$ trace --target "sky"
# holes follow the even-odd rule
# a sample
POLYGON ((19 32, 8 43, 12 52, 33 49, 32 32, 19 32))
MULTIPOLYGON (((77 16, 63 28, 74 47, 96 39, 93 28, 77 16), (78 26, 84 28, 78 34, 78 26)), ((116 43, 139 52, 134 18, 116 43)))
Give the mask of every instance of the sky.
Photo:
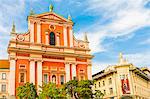
POLYGON ((6 0, 0 0, 0 59, 8 59, 7 48, 10 37, 10 33, 13 21, 15 22, 16 28, 17 33, 24 33, 28 30, 27 23, 27 17, 31 9, 37 14, 43 13, 49 11, 49 5, 52 4, 54 5, 54 12, 65 17, 66 18, 70 14, 74 23, 75 23, 74 28, 74 35, 79 39, 83 39, 83 35, 86 31, 90 43, 91 53, 95 56, 92 61, 93 65, 92 70, 92 75, 98 72, 111 65, 117 64, 118 62, 119 53, 122 52, 124 56, 128 61, 128 62, 133 64, 138 67, 145 67, 145 66, 150 68, 150 0, 6 0))

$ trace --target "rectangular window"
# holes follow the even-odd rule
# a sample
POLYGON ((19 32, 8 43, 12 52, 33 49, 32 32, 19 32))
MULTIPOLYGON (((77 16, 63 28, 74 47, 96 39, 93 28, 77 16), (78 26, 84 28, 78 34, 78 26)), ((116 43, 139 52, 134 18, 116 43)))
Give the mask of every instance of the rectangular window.
POLYGON ((19 67, 19 69, 26 69, 26 66, 21 64, 19 67))
POLYGON ((95 83, 95 87, 96 89, 96 85, 95 83))
POLYGON ((99 88, 100 86, 100 81, 99 83, 99 88))
POLYGON ((20 82, 22 83, 26 82, 24 81, 25 77, 24 78, 25 74, 24 73, 20 73, 20 82))
POLYGON ((4 84, 2 84, 1 88, 1 92, 6 92, 6 85, 4 84))
POLYGON ((103 86, 105 86, 105 82, 103 80, 103 86))
POLYGON ((112 84, 112 80, 113 79, 109 78, 109 84, 112 84))
POLYGON ((2 73, 2 80, 6 80, 6 73, 2 73))
POLYGON ((106 90, 104 90, 104 95, 106 95, 106 90))
POLYGON ((44 74, 44 82, 47 83, 48 82, 47 78, 48 80, 48 75, 46 74, 44 74))
POLYGON ((113 94, 113 89, 112 88, 108 89, 110 90, 110 94, 113 94))
POLYGON ((64 76, 62 75, 60 76, 61 84, 62 86, 64 83, 64 76))

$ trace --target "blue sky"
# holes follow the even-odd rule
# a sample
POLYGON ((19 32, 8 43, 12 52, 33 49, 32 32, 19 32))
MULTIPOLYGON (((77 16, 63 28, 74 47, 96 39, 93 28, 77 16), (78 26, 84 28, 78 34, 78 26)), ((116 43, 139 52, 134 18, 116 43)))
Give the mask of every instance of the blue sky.
POLYGON ((0 3, 0 59, 7 59, 7 50, 8 42, 10 37, 10 33, 13 20, 14 20, 16 25, 16 29, 18 33, 23 33, 27 31, 27 16, 29 15, 30 9, 33 9, 35 13, 40 14, 38 13, 49 12, 49 5, 52 4, 54 5, 54 11, 60 15, 66 17, 70 14, 74 23, 75 23, 74 28, 74 32, 76 37, 83 40, 83 35, 86 31, 89 38, 90 44, 90 48, 92 49, 91 53, 95 56, 93 60, 93 74, 105 68, 109 65, 118 64, 118 55, 121 51, 129 63, 133 63, 135 65, 139 67, 147 66, 150 67, 150 0, 6 0, 1 0, 0 3))

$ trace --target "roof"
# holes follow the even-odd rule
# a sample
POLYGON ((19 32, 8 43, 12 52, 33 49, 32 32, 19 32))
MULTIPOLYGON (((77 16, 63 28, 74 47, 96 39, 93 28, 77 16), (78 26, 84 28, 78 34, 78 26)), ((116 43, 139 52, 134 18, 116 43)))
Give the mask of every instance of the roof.
POLYGON ((0 69, 9 69, 10 65, 9 64, 9 60, 0 60, 0 69))

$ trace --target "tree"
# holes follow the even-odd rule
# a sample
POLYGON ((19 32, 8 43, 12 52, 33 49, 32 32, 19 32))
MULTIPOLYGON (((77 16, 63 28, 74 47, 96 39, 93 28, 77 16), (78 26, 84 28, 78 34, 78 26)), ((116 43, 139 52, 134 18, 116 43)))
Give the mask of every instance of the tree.
POLYGON ((17 95, 20 99, 34 99, 38 97, 36 90, 35 85, 32 84, 34 83, 30 83, 29 82, 25 83, 23 86, 19 86, 17 89, 18 92, 17 95))
POLYGON ((99 90, 96 90, 95 94, 94 92, 94 99, 103 99, 104 94, 99 90))
POLYGON ((63 88, 58 88, 57 89, 56 84, 50 82, 48 83, 44 83, 44 81, 41 87, 40 85, 41 89, 39 97, 41 99, 63 99, 61 98, 65 99, 66 98, 66 94, 63 88))
POLYGON ((87 80, 83 80, 79 81, 75 80, 70 80, 70 81, 66 83, 65 88, 67 92, 71 97, 73 99, 91 99, 93 94, 92 92, 91 85, 93 85, 93 81, 87 80))
POLYGON ((72 99, 76 99, 76 91, 75 91, 78 85, 78 81, 76 80, 71 80, 65 84, 65 89, 68 95, 69 94, 70 95, 72 99))
POLYGON ((92 88, 91 88, 93 84, 93 81, 89 80, 82 80, 78 82, 78 86, 76 90, 78 90, 75 92, 77 92, 79 99, 92 99, 93 93, 92 92, 92 88))

